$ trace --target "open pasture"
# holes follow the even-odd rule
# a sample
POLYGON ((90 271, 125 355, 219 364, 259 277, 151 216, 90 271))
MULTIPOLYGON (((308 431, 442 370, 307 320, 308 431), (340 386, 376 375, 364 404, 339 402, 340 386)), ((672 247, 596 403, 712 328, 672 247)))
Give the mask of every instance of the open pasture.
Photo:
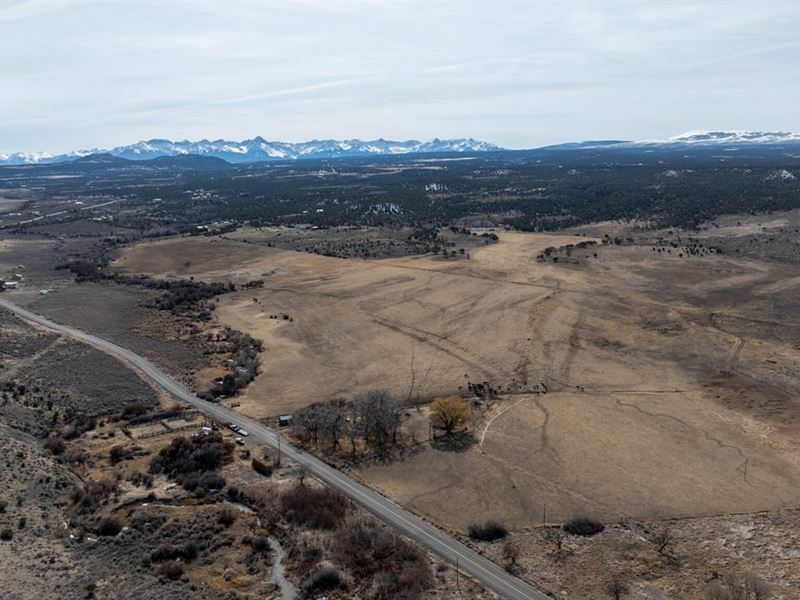
POLYGON ((793 284, 800 270, 792 264, 719 256, 685 258, 655 256, 643 245, 600 247, 598 256, 574 265, 536 262, 535 258, 544 248, 591 239, 586 237, 506 232, 498 243, 475 251, 469 260, 427 256, 369 260, 342 260, 213 238, 184 238, 132 246, 114 264, 133 272, 242 283, 262 278, 265 285, 220 297, 217 315, 222 322, 264 340, 261 373, 239 399, 241 410, 259 418, 285 413, 318 400, 384 387, 404 398, 427 398, 465 388, 467 382, 488 381, 503 392, 501 399, 475 424, 476 444, 466 451, 451 454, 430 447, 399 463, 362 468, 360 474, 367 482, 439 523, 461 530, 469 523, 498 516, 518 529, 587 512, 608 519, 708 515, 796 506, 800 497, 800 454, 798 450, 798 353, 795 327, 774 325, 794 302, 793 284))

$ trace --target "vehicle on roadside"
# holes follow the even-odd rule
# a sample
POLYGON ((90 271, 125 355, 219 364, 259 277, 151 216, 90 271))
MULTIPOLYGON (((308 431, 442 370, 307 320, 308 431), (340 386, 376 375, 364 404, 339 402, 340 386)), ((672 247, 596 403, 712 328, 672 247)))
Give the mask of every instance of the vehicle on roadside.
POLYGON ((245 443, 243 438, 237 436, 234 440, 235 443, 239 445, 244 445, 244 443, 245 443))

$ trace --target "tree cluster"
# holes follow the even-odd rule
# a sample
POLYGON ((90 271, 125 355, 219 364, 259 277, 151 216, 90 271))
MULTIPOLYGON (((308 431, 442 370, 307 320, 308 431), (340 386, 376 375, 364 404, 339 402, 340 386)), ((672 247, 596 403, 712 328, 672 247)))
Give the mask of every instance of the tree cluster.
POLYGON ((126 285, 133 285, 164 292, 161 296, 151 302, 151 306, 160 310, 173 310, 181 306, 196 304, 210 299, 216 296, 235 291, 236 287, 233 283, 193 281, 184 279, 172 280, 159 279, 144 275, 126 275, 107 269, 107 260, 105 256, 95 260, 81 259, 73 260, 56 266, 55 270, 68 270, 74 274, 76 282, 99 281, 105 280, 126 285))
POLYGON ((177 436, 152 459, 149 468, 151 473, 162 473, 177 481, 185 488, 201 495, 224 487, 226 481, 217 471, 232 457, 233 445, 225 441, 220 433, 214 432, 209 434, 203 434, 187 437, 177 436))
POLYGON ((224 346, 222 350, 230 353, 230 365, 231 371, 215 382, 211 386, 206 392, 199 395, 205 399, 213 401, 222 396, 230 397, 235 395, 252 381, 258 373, 259 361, 259 355, 263 347, 262 342, 245 333, 227 327, 223 334, 217 334, 216 341, 224 346))
POLYGON ((420 598, 423 592, 433 582, 427 559, 424 553, 390 531, 367 519, 363 519, 353 523, 342 531, 335 537, 333 550, 334 558, 341 564, 347 565, 356 580, 374 582, 369 597, 384 600, 392 600, 398 598, 413 599, 420 598))
POLYGON ((282 513, 289 522, 316 529, 332 530, 337 528, 345 518, 349 505, 347 499, 340 493, 330 488, 324 487, 319 488, 302 485, 298 485, 281 495, 280 502, 282 513))
POLYGON ((294 434, 304 443, 328 447, 333 451, 339 449, 343 440, 347 440, 352 454, 356 454, 359 441, 370 447, 384 449, 390 444, 396 444, 404 408, 399 400, 386 391, 378 390, 361 395, 352 400, 337 399, 313 404, 296 412, 293 419, 292 428, 294 434))

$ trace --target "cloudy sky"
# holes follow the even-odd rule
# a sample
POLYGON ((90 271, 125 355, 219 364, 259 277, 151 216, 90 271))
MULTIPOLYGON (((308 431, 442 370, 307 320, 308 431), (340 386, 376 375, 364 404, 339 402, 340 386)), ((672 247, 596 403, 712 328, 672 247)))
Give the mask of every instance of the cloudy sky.
POLYGON ((507 2, 375 2, 87 1, 21 2, 0 0, 0 152, 109 147, 154 137, 177 139, 264 137, 288 142, 317 138, 389 138, 474 137, 515 148, 586 139, 651 139, 697 129, 800 130, 800 2, 507 2))

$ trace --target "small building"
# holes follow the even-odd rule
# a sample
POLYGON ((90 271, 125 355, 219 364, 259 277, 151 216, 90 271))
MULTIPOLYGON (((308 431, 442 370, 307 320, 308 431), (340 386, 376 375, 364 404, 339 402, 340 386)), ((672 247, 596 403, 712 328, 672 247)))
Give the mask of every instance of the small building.
POLYGON ((19 286, 17 281, 5 281, 3 284, 3 288, 6 289, 15 289, 19 286))
POLYGON ((279 427, 286 427, 291 425, 293 421, 293 415, 281 415, 278 417, 278 421, 279 427))

